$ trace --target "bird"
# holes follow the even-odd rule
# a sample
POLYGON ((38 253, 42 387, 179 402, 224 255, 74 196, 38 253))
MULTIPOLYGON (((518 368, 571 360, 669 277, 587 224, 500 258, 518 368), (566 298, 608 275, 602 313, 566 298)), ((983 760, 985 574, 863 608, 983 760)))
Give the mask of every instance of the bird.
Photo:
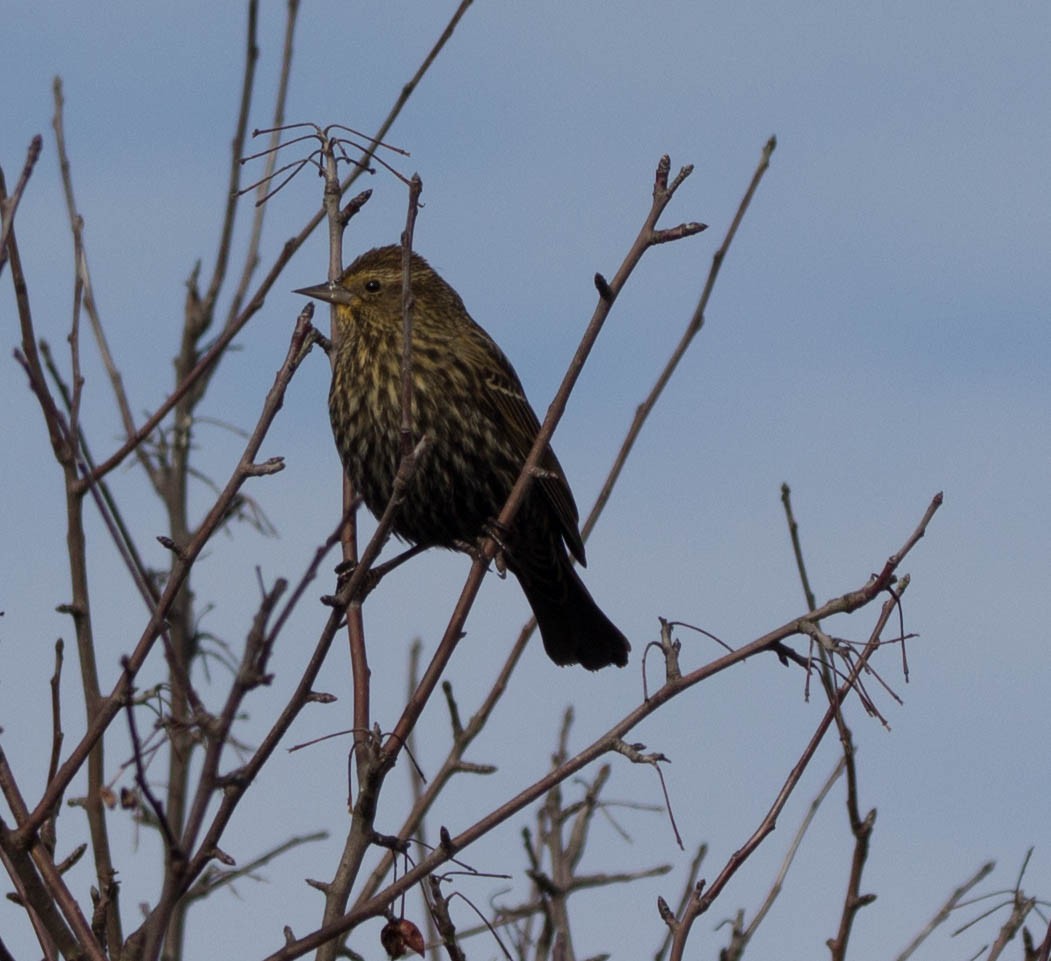
MULTIPOLYGON (((428 439, 392 525, 395 536, 415 547, 463 550, 490 533, 539 433, 540 423, 509 360, 488 333, 472 319, 457 292, 418 253, 411 252, 409 279, 414 303, 412 333, 412 424, 415 444, 422 436, 428 439)), ((401 369, 404 337, 402 304, 403 248, 398 244, 373 248, 354 259, 337 280, 296 291, 335 306, 331 348, 332 378, 328 401, 333 437, 345 471, 370 512, 379 518, 390 500, 401 453, 401 369)), ((548 445, 533 482, 509 529, 500 531, 497 538, 505 567, 516 577, 535 616, 547 655, 558 665, 579 664, 589 670, 626 665, 631 644, 594 601, 570 560, 587 563, 576 504, 560 463, 548 445)))

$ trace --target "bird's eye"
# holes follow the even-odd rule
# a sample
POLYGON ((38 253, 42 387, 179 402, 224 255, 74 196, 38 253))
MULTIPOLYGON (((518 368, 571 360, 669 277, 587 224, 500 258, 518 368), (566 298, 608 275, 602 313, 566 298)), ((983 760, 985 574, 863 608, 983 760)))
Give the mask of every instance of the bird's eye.
POLYGON ((371 293, 378 292, 381 288, 381 284, 379 280, 371 279, 365 282, 365 290, 371 293))

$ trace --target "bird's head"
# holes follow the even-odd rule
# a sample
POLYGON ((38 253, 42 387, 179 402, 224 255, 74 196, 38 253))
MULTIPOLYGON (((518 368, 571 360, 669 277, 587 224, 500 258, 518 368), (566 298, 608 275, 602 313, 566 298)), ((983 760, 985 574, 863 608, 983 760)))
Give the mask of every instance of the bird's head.
MULTIPOLYGON (((338 280, 300 289, 295 292, 344 308, 351 319, 359 322, 401 326, 403 314, 403 249, 399 244, 373 249, 361 255, 346 268, 338 280)), ((454 290, 434 271, 423 257, 412 253, 410 265, 410 284, 414 307, 414 323, 427 325, 437 318, 458 317, 464 310, 462 302, 454 290)), ((344 317, 344 311, 338 310, 337 316, 344 317)))

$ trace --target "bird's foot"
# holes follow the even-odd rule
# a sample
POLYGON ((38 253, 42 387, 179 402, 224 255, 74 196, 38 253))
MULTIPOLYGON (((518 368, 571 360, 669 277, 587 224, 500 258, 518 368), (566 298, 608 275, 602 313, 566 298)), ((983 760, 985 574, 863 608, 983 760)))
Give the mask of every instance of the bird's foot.
MULTIPOLYGON (((417 544, 400 553, 390 560, 369 569, 365 574, 353 597, 347 600, 363 601, 385 576, 403 563, 427 549, 427 545, 417 544)), ((358 567, 357 561, 344 560, 335 567, 337 578, 337 596, 347 582, 354 574, 358 567)), ((335 607, 337 603, 336 596, 328 595, 322 598, 323 602, 335 607)))
POLYGON ((458 550, 469 555, 473 560, 486 562, 483 549, 485 539, 491 539, 497 544, 497 550, 494 555, 492 561, 498 575, 503 579, 507 575, 506 554, 510 552, 506 542, 508 535, 508 530, 494 519, 483 526, 483 534, 476 540, 454 540, 454 547, 458 550))
POLYGON ((506 557, 510 552, 509 542, 510 538, 510 531, 496 519, 491 519, 484 526, 485 535, 492 539, 497 545, 497 551, 494 556, 494 564, 498 573, 501 578, 506 577, 507 571, 506 557))
POLYGON ((362 602, 377 585, 386 571, 381 567, 369 569, 363 576, 352 596, 345 598, 341 597, 345 586, 354 575, 358 568, 358 562, 350 560, 345 560, 336 565, 334 571, 337 577, 336 590, 335 594, 321 596, 322 603, 334 607, 354 601, 362 602))

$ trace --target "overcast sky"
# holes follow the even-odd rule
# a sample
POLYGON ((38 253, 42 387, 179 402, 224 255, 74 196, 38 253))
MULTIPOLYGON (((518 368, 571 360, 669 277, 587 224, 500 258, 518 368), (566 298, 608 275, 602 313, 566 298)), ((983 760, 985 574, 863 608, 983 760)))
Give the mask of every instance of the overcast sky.
MULTIPOLYGON (((593 272, 613 273, 643 220, 659 155, 696 166, 663 221, 704 220, 708 233, 650 251, 612 314, 554 441, 583 510, 589 508, 633 413, 689 319, 708 266, 769 136, 779 147, 720 277, 703 329, 647 427, 588 551, 591 592, 635 644, 631 666, 620 672, 554 668, 534 641, 506 705, 470 759, 503 762, 499 776, 458 783, 433 821, 458 830, 544 772, 565 705, 575 704, 578 749, 639 701, 639 654, 663 617, 687 621, 740 645, 804 611, 780 503, 780 483, 789 482, 818 600, 858 587, 903 541, 939 489, 946 503, 905 567, 914 577, 903 604, 912 678, 904 685, 893 650, 877 666, 905 703, 874 690, 890 731, 852 707, 864 806, 880 812, 862 889, 879 897, 858 919, 854 958, 894 957, 964 878, 990 857, 999 865, 984 891, 1010 888, 1029 845, 1037 848, 1023 885, 1028 894, 1051 896, 1047 606, 1051 523, 1051 269, 1047 159, 1051 154, 1051 13, 1045 3, 726 4, 478 0, 388 136, 413 155, 397 165, 425 182, 416 243, 513 359, 535 407, 543 414, 594 304, 593 272)), ((17 221, 38 331, 63 359, 72 295, 71 250, 50 127, 52 76, 65 80, 67 134, 97 300, 138 417, 168 392, 188 274, 214 257, 243 59, 244 10, 237 3, 8 3, 0 66, 0 160, 11 185, 35 132, 46 144, 17 221)), ((688 851, 679 852, 664 815, 623 812, 631 843, 600 823, 588 870, 625 870, 667 861, 673 874, 638 887, 579 895, 578 955, 650 956, 663 933, 654 898, 677 900, 693 847, 707 840, 709 879, 757 825, 822 712, 819 698, 805 704, 802 674, 767 659, 738 667, 679 700, 635 733, 671 759, 667 782, 688 851)), ((0 280, 4 467, 0 714, 4 748, 31 794, 42 782, 49 738, 46 702, 52 642, 72 629, 53 609, 68 598, 61 487, 37 410, 11 353, 19 337, 8 272, 0 280)), ((324 408, 329 366, 317 351, 297 377, 262 453, 286 457, 287 470, 250 486, 281 539, 242 530, 218 540, 197 571, 197 603, 220 602, 202 625, 237 646, 257 596, 256 577, 295 576, 338 518, 339 472, 324 408)), ((335 836, 264 870, 266 889, 247 882, 196 910, 188 957, 254 957, 279 948, 284 923, 306 933, 320 912, 317 893, 286 878, 331 876, 345 823, 345 742, 278 757, 260 784, 281 834, 328 828, 335 836)), ((375 129, 456 6, 393 0, 380 5, 303 4, 287 118, 375 129)), ((328 256, 320 233, 295 258, 215 381, 197 437, 204 466, 223 482, 242 444, 227 428, 253 425, 302 301, 291 289, 324 280, 328 256)), ((838 919, 850 844, 839 788, 830 798, 753 949, 754 957, 820 957, 838 919)), ((414 635, 433 648, 468 562, 451 555, 424 558, 382 584, 366 606, 381 724, 392 724, 404 684, 403 653, 414 635)), ((528 611, 515 583, 488 578, 451 672, 464 712, 473 711, 528 611)), ((693 954, 713 958, 727 933, 714 925, 740 907, 754 912, 809 801, 836 760, 832 740, 822 750, 774 834, 693 932, 693 954)), ((96 521, 91 527, 100 663, 108 689, 146 617, 96 521)), ((277 654, 278 685, 251 704, 244 740, 259 736, 312 645, 325 612, 311 601, 277 654)), ((346 236, 347 256, 399 237, 405 190, 391 176, 376 174, 373 198, 346 236)), ((304 173, 272 201, 262 248, 265 266, 319 204, 320 180, 304 173)), ((84 425, 96 453, 111 452, 121 430, 102 371, 89 349, 84 425)), ((289 743, 346 727, 350 700, 343 651, 335 649, 323 680, 340 704, 304 714, 289 743)), ((142 883, 155 839, 135 836, 114 813, 127 914, 157 893, 142 883)), ((284 8, 263 4, 259 89, 249 126, 269 125, 284 8)), ((113 478, 153 564, 167 563, 151 538, 165 527, 140 475, 131 467, 113 478)), ((515 873, 515 893, 526 891, 518 839, 525 815, 467 858, 478 870, 515 873)), ((609 797, 660 804, 652 773, 616 758, 609 797)), ((969 957, 991 938, 1001 916, 948 942, 946 931, 916 958, 969 957)), ((0 899, 0 930, 17 957, 36 957, 22 914, 0 899)), ((259 852, 258 822, 234 821, 225 849, 242 862, 259 852)), ((444 740, 444 707, 429 710, 420 763, 437 765, 444 740)), ((866 638, 876 609, 825 626, 848 639, 866 638)), ((709 640, 683 632, 685 667, 720 653, 709 640)), ((80 813, 69 809, 60 821, 60 843, 78 839, 80 813)), ((69 693, 67 745, 81 732, 82 711, 69 693)), ((355 946, 379 957, 370 928, 355 946)), ((463 887, 484 905, 491 889, 463 887)), ((387 790, 405 791, 400 770, 387 790)))

